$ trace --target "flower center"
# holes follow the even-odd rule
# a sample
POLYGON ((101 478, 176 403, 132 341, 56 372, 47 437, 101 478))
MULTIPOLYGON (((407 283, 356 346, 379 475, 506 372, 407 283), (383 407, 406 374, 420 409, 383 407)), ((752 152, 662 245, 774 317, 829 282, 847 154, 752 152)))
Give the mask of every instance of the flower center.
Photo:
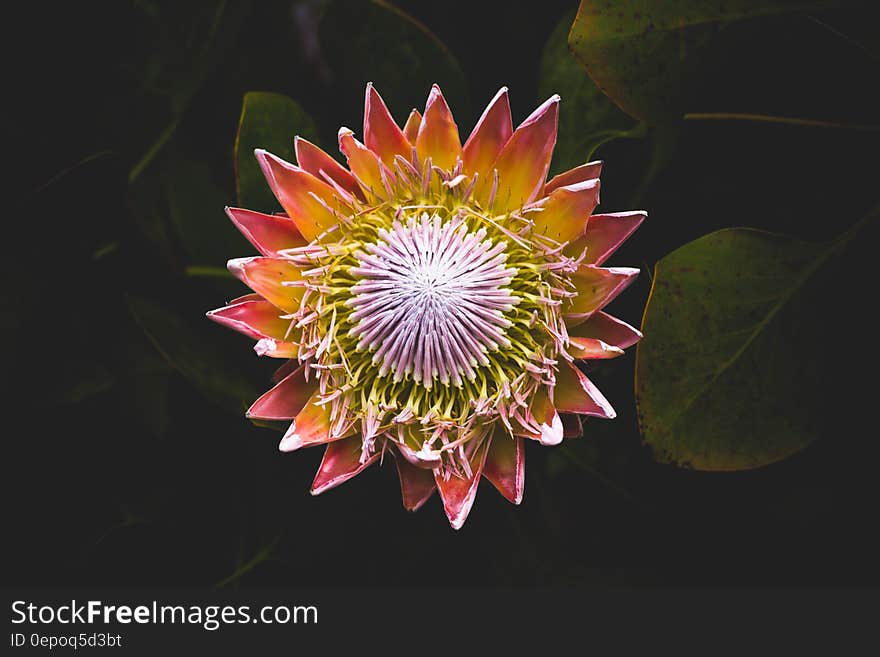
POLYGON ((512 324, 505 314, 521 301, 507 287, 518 271, 507 267, 506 242, 488 239, 484 227, 472 233, 462 218, 457 216, 445 221, 437 214, 422 212, 420 216, 411 216, 403 222, 395 220, 389 229, 380 228, 377 240, 354 254, 358 264, 349 271, 360 280, 351 289, 352 298, 346 303, 354 310, 348 319, 355 324, 348 334, 358 339, 357 351, 374 351, 372 362, 379 365, 380 377, 392 371, 395 383, 409 377, 431 390, 434 380, 460 387, 464 377, 474 382, 477 367, 491 365, 486 354, 511 345, 504 331, 512 324))

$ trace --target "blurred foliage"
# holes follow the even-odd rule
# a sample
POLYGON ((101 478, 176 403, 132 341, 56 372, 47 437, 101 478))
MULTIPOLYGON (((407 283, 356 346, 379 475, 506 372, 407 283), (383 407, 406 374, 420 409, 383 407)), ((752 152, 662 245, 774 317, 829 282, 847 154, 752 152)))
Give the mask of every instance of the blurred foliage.
POLYGON ((152 301, 137 297, 129 297, 128 302, 130 311, 150 342, 170 367, 180 373, 196 388, 220 406, 243 413, 257 395, 256 389, 240 374, 227 366, 228 361, 221 352, 212 349, 200 338, 200 333, 189 327, 171 312, 152 301))
MULTIPOLYGON (((729 276, 775 254, 773 243, 743 251, 699 241, 663 259, 669 251, 723 227, 749 225, 827 244, 876 201, 876 133, 686 120, 672 112, 746 112, 877 124, 875 35, 869 15, 848 9, 736 22, 723 31, 663 29, 647 40, 637 37, 574 49, 589 70, 618 104, 659 124, 643 131, 603 97, 563 45, 573 3, 446 3, 312 0, 198 4, 142 0, 100 3, 100 22, 76 5, 55 7, 51 22, 40 4, 15 32, 40 34, 6 57, 10 62, 28 51, 33 70, 12 66, 8 87, 18 90, 6 126, 8 149, 18 157, 6 177, 13 199, 2 294, 6 417, 29 419, 7 442, 15 492, 38 491, 9 510, 11 583, 118 585, 347 585, 424 583, 425 555, 441 555, 456 581, 499 585, 705 583, 708 569, 731 583, 783 581, 787 573, 759 566, 784 561, 792 578, 837 581, 847 576, 863 583, 879 547, 864 521, 877 507, 876 444, 865 441, 873 388, 852 386, 853 370, 873 371, 876 350, 860 331, 872 303, 861 285, 828 286, 840 276, 872 282, 876 221, 825 264, 754 339, 775 357, 740 374, 748 384, 798 377, 817 361, 829 396, 825 405, 787 392, 751 408, 748 385, 724 389, 739 405, 727 428, 705 414, 658 446, 673 461, 694 462, 686 450, 719 440, 730 452, 736 427, 759 427, 758 407, 796 419, 798 426, 751 438, 753 465, 780 446, 811 443, 810 448, 772 467, 720 476, 658 465, 641 442, 632 395, 634 354, 592 366, 590 373, 618 410, 615 422, 586 421, 584 436, 556 450, 528 449, 527 497, 515 510, 485 487, 464 532, 450 532, 435 499, 411 517, 402 511, 393 467, 374 468, 336 492, 312 499, 306 490, 321 454, 278 455, 276 433, 252 426, 239 414, 265 385, 276 364, 256 357, 246 339, 204 320, 204 312, 247 290, 222 272, 225 259, 255 253, 222 213, 235 201, 271 211, 272 197, 253 175, 245 192, 235 187, 236 130, 249 129, 238 154, 257 173, 250 151, 262 145, 289 159, 294 134, 311 135, 331 153, 341 123, 359 130, 365 82, 374 81, 398 120, 423 103, 431 84, 438 81, 454 110, 464 139, 483 102, 505 83, 520 118, 554 91, 562 95, 558 162, 572 165, 598 154, 606 161, 602 210, 626 210, 637 201, 651 216, 611 263, 644 265, 645 274, 612 310, 635 324, 650 287, 650 265, 660 260, 639 371, 652 350, 686 334, 697 358, 736 316, 734 301, 713 303, 708 320, 700 313, 716 285, 731 285, 739 303, 749 299, 729 276), (713 74, 700 79, 698 105, 683 105, 678 83, 692 60, 690 46, 708 41, 698 57, 713 74), (668 264, 697 257, 703 262, 731 258, 732 267, 695 276, 668 264), (824 331, 835 341, 794 353, 807 337, 824 331), (680 305, 664 308, 659 290, 681 288, 680 305), (685 62, 667 54, 675 44, 687 46, 685 62), (271 101, 251 114, 241 100, 271 101), (764 370, 785 357, 795 369, 764 370), (609 55, 620 50, 620 72, 609 55), (598 70, 585 59, 598 52, 598 70)), ((669 389, 654 391, 663 419, 685 376, 683 356, 654 371, 669 389)), ((676 8, 700 5, 715 24, 717 2, 643 3, 674 28, 676 8)), ((790 287, 790 276, 767 290, 778 302, 790 287)), ((646 425, 646 439, 654 444, 658 431, 646 425)))
POLYGON ((116 384, 116 376, 100 362, 72 357, 67 363, 65 368, 57 378, 50 382, 55 389, 53 396, 59 404, 77 404, 93 396, 109 390, 116 384))
POLYGON ((207 164, 182 157, 174 157, 161 172, 165 206, 170 225, 179 241, 186 262, 222 266, 232 253, 245 252, 251 248, 231 222, 218 221, 218 208, 222 208, 229 203, 228 192, 215 181, 211 169, 207 164))
POLYGON ((145 38, 135 41, 129 49, 134 55, 133 60, 123 60, 128 72, 140 85, 138 91, 148 103, 163 109, 168 122, 129 171, 129 181, 133 182, 139 177, 172 138, 193 98, 228 53, 227 49, 234 40, 243 19, 249 12, 249 2, 230 3, 225 0, 217 0, 191 8, 172 3, 152 2, 132 3, 139 15, 134 19, 145 38))
MULTIPOLYGON (((438 83, 450 105, 466 116, 469 111, 469 93, 464 74, 451 51, 428 27, 393 4, 384 0, 361 1, 355 0, 340 0, 330 4, 321 22, 319 44, 337 78, 337 82, 342 88, 362 90, 366 81, 374 82, 399 122, 404 122, 411 108, 422 108, 432 84, 438 83)), ((359 125, 349 126, 360 134, 359 125)))

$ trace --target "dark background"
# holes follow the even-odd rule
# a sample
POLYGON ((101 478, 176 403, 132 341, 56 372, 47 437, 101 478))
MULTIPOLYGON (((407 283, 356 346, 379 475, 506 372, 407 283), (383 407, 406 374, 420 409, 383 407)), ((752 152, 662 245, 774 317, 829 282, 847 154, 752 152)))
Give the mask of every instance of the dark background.
MULTIPOLYGON (((336 128, 343 123, 360 133, 364 83, 372 79, 399 120, 427 97, 432 62, 392 67, 347 35, 383 36, 382 25, 357 24, 357 2, 186 3, 130 2, 43 4, 5 23, 5 200, 0 327, 3 349, 4 543, 7 584, 127 586, 765 585, 876 584, 880 578, 876 531, 880 446, 876 424, 877 222, 845 252, 811 321, 830 322, 838 339, 815 347, 836 392, 827 400, 821 440, 785 462, 745 473, 701 473, 655 463, 639 437, 632 392, 634 352, 596 368, 593 377, 619 411, 616 422, 588 422, 585 437, 553 450, 529 444, 525 501, 516 509, 484 483, 466 527, 451 531, 436 497, 413 516, 402 510, 394 467, 375 468, 317 499, 307 493, 321 450, 279 454, 276 433, 245 421, 241 411, 266 385, 276 363, 254 356, 248 340, 208 322, 203 313, 246 291, 232 279, 194 273, 254 251, 230 226, 222 206, 236 203, 232 149, 244 92, 277 91, 296 99, 317 123, 321 143, 334 154, 336 128)), ((646 179, 656 130, 645 140, 603 145, 603 211, 646 208, 650 219, 610 263, 642 267, 644 274, 612 310, 638 325, 655 261, 682 244, 721 227, 747 225, 821 241, 839 235, 878 201, 878 132, 721 122, 685 122, 677 127, 660 171, 646 179)), ((857 7, 747 21, 717 35, 688 112, 759 112, 862 124, 879 124, 877 24, 868 9, 857 7)), ((443 42, 464 70, 464 84, 445 88, 464 138, 499 85, 509 85, 516 123, 540 102, 540 57, 553 28, 576 8, 576 1, 503 2, 399 2, 443 42)), ((388 52, 408 45, 393 37, 388 52)))

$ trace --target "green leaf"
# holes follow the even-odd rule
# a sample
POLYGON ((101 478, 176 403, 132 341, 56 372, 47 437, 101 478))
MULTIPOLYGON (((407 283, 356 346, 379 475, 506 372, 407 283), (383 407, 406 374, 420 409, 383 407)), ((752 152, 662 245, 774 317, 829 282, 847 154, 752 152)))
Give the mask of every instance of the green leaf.
POLYGON ((219 405, 236 412, 242 412, 257 395, 253 385, 238 371, 224 366, 224 360, 205 340, 204 336, 200 335, 175 314, 153 301, 137 297, 128 297, 129 310, 149 341, 168 364, 208 398, 219 405))
POLYGON ((636 391, 642 433, 658 460, 705 470, 739 470, 767 465, 794 454, 815 440, 828 413, 828 383, 822 375, 822 355, 840 356, 839 327, 828 317, 841 286, 853 284, 833 258, 855 233, 856 226, 838 240, 827 243, 811 243, 746 228, 725 229, 702 237, 676 250, 657 263, 652 290, 641 327, 645 335, 637 350, 636 391))
POLYGON ((258 211, 272 212, 280 210, 278 203, 267 184, 253 152, 257 148, 263 148, 288 161, 293 161, 293 141, 295 136, 300 136, 310 141, 316 141, 316 127, 310 116, 293 100, 282 94, 252 91, 245 94, 234 149, 236 176, 236 188, 239 206, 258 211))
POLYGON ((438 83, 457 117, 466 117, 470 109, 465 77, 456 59, 442 41, 423 24, 385 0, 343 0, 332 3, 320 23, 321 48, 335 74, 339 79, 346 94, 351 90, 361 96, 367 81, 374 83, 398 121, 405 121, 411 108, 422 108, 433 83, 438 83))
POLYGON ((829 6, 835 3, 799 0, 668 0, 661 2, 650 0, 619 0, 613 3, 597 0, 582 0, 568 39, 573 52, 599 87, 620 107, 635 118, 653 123, 659 123, 682 114, 682 102, 688 80, 698 69, 701 51, 707 46, 714 30, 729 22, 761 16, 816 9, 829 6))
POLYGON ((634 137, 638 131, 644 134, 644 127, 633 124, 633 120, 605 96, 572 55, 568 47, 567 36, 575 15, 573 10, 559 22, 546 43, 541 59, 539 77, 539 95, 542 100, 557 92, 562 98, 558 138, 553 161, 553 174, 567 170, 591 160, 599 147, 618 138, 634 137))

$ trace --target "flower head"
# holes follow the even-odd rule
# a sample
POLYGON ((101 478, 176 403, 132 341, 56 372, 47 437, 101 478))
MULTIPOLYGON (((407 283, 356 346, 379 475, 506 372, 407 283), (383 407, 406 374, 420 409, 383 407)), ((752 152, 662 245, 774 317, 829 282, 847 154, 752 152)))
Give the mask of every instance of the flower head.
POLYGON ((612 406, 576 365, 576 360, 613 358, 641 337, 636 329, 600 310, 632 282, 639 270, 599 266, 645 219, 645 212, 592 214, 599 201, 600 162, 587 163, 546 181, 556 137, 559 96, 549 98, 514 131, 505 87, 496 94, 463 146, 449 107, 435 84, 422 114, 414 109, 401 130, 372 84, 366 90, 363 144, 345 127, 338 134, 347 169, 307 140, 295 138, 296 166, 260 149, 255 154, 285 216, 228 208, 227 213, 262 256, 231 260, 228 269, 254 291, 207 316, 255 339, 257 354, 289 360, 275 374, 276 385, 251 405, 248 417, 291 422, 280 443, 281 451, 326 444, 324 457, 311 489, 314 495, 340 484, 389 454, 397 464, 405 508, 416 510, 438 489, 452 527, 460 528, 470 511, 481 475, 517 505, 524 491, 524 439, 551 446, 582 432, 578 415, 614 418, 612 406))

